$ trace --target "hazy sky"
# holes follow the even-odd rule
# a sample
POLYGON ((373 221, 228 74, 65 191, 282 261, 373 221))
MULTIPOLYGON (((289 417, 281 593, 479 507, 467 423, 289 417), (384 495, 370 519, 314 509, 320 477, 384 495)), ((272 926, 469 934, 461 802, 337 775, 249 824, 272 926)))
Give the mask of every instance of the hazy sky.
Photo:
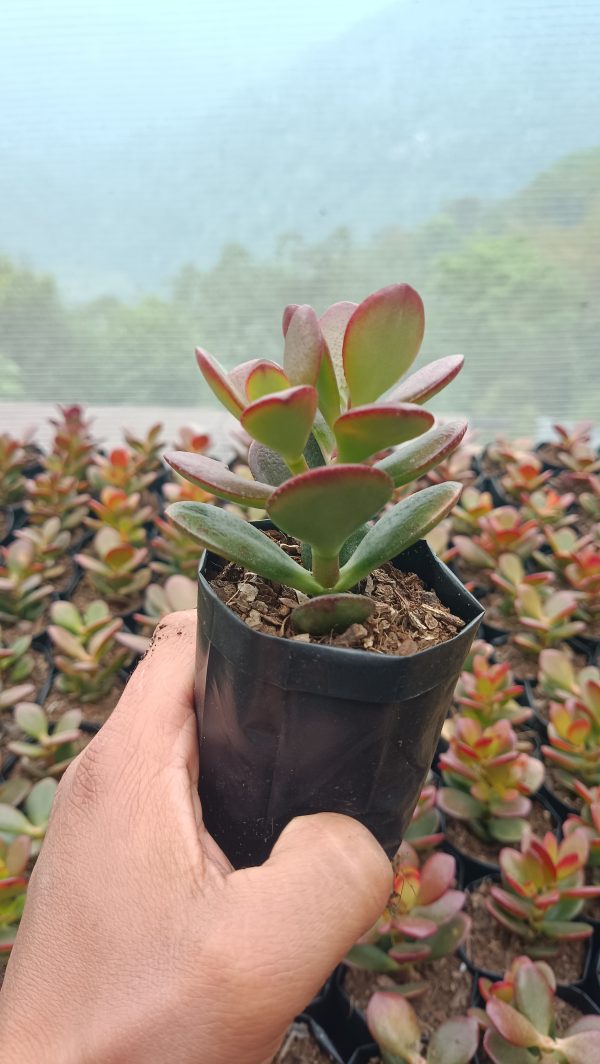
POLYGON ((5 145, 28 139, 38 130, 43 139, 50 129, 68 139, 82 128, 97 138, 121 133, 141 124, 177 120, 218 104, 226 93, 292 62, 306 49, 333 38, 357 22, 389 6, 391 0, 298 0, 294 3, 276 0, 119 0, 0 0, 0 117, 5 145))

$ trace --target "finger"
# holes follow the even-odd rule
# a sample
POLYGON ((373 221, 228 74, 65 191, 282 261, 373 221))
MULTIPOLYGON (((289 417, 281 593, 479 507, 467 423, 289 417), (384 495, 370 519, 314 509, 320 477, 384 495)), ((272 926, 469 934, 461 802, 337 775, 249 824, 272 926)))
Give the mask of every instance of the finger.
POLYGON ((249 950, 270 971, 282 971, 293 989, 292 1009, 299 1012, 316 992, 353 944, 373 925, 388 901, 392 883, 391 865, 384 852, 369 831, 356 821, 341 815, 326 813, 297 818, 284 831, 264 866, 233 873, 227 886, 242 894, 247 916, 246 935, 256 933, 255 951, 249 950))

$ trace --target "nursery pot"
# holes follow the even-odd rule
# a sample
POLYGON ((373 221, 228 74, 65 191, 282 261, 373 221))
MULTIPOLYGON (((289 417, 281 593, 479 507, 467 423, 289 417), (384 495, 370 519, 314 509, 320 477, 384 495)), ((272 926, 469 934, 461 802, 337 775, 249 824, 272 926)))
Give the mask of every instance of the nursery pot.
MULTIPOLYGON (((259 633, 246 625, 216 596, 208 581, 225 566, 221 558, 207 551, 200 560, 195 698, 199 732, 201 776, 199 789, 206 826, 236 868, 263 863, 286 824, 296 816, 324 811, 349 814, 371 830, 390 857, 396 852, 428 771, 458 677, 482 617, 482 608, 422 540, 392 561, 399 570, 416 573, 465 624, 458 634, 444 643, 402 658, 295 641, 259 633)), ((268 521, 258 523, 263 530, 273 527, 268 521)))

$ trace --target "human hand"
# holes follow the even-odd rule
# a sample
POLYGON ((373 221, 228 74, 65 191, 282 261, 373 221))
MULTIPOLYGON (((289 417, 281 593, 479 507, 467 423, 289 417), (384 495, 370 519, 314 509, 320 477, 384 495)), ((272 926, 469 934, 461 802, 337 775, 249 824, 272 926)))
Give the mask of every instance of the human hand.
POLYGON ((302 1010, 352 944, 372 925, 386 904, 391 884, 391 866, 375 839, 356 821, 334 814, 301 817, 289 824, 263 866, 235 871, 203 826, 198 792, 198 754, 193 699, 195 616, 192 611, 173 615, 159 625, 153 646, 134 674, 108 722, 67 771, 59 787, 46 840, 30 881, 25 912, 0 996, 0 1059, 6 1064, 246 1064, 270 1061, 290 1021, 302 1010))

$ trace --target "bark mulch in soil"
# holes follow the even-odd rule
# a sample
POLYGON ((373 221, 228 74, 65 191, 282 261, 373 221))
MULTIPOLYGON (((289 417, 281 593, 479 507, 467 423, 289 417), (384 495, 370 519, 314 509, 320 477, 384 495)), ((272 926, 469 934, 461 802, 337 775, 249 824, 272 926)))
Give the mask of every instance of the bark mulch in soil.
POLYGON ((410 1001, 417 1014, 422 1031, 427 1038, 443 1022, 451 1016, 464 1014, 471 1004, 473 978, 466 965, 456 954, 438 959, 434 963, 409 970, 399 978, 388 974, 379 974, 350 967, 345 977, 344 988, 352 1004, 364 1012, 372 995, 379 990, 392 990, 401 982, 424 979, 426 988, 425 993, 410 1001))
MULTIPOLYGON (((390 564, 379 568, 367 578, 361 591, 376 601, 376 608, 371 617, 362 623, 352 625, 343 633, 317 637, 295 633, 290 622, 290 613, 306 597, 280 584, 271 582, 250 573, 233 563, 229 563, 210 583, 221 600, 250 627, 262 633, 300 641, 345 648, 362 649, 375 653, 400 656, 409 655, 444 642, 456 635, 465 623, 442 604, 433 590, 427 590, 417 574, 403 573, 390 564)), ((297 544, 279 540, 280 545, 293 557, 299 557, 297 544)))
MULTIPOLYGON (((472 964, 482 969, 502 975, 515 958, 528 952, 536 944, 528 942, 504 928, 489 914, 485 906, 485 899, 489 891, 490 882, 484 882, 475 890, 468 893, 465 911, 471 915, 473 923, 470 936, 465 945, 465 950, 472 964)), ((583 977, 588 941, 574 941, 562 940, 556 944, 556 955, 549 960, 559 983, 575 983, 583 977)), ((552 946, 551 940, 543 939, 539 944, 545 947, 552 946)))
POLYGON ((307 1027, 303 1024, 293 1024, 288 1031, 281 1048, 272 1064, 331 1064, 331 1057, 323 1051, 313 1039, 307 1027))
MULTIPOLYGON (((488 843, 482 840, 470 830, 468 822, 457 820, 447 816, 445 834, 448 842, 467 856, 480 861, 498 865, 500 849, 508 845, 517 845, 508 843, 494 842, 488 843)), ((555 826, 550 811, 539 802, 533 801, 530 815, 527 819, 535 835, 542 836, 548 831, 555 831, 555 826)))

